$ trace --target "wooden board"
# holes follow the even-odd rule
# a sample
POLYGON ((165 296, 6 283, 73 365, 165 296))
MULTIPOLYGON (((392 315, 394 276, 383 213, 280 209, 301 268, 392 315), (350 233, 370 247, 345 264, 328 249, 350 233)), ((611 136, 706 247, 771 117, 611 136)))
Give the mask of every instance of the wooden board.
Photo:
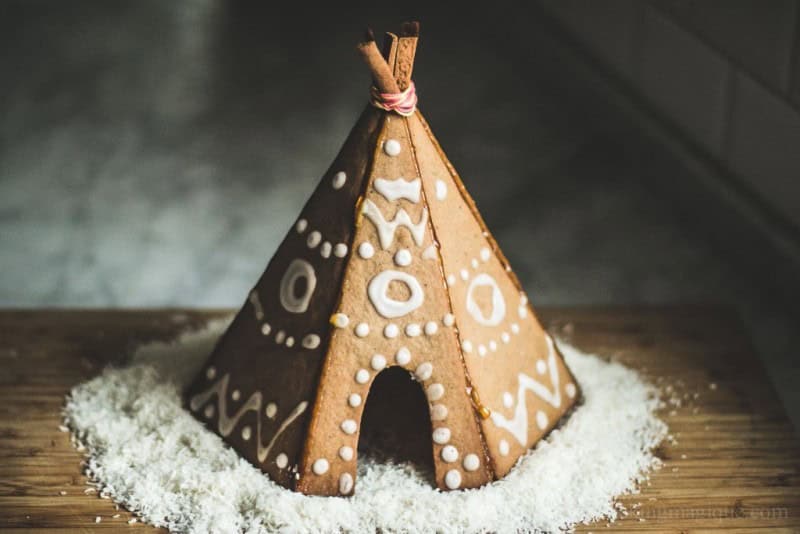
MULTIPOLYGON (((800 532, 800 449, 793 430, 736 316, 724 309, 705 307, 666 307, 657 308, 591 308, 538 310, 551 332, 582 349, 609 357, 635 368, 663 387, 668 404, 662 412, 673 436, 656 451, 666 465, 653 475, 640 494, 620 499, 628 515, 607 528, 605 523, 584 527, 579 530, 606 532, 645 530, 657 532, 702 532, 707 530, 800 532)), ((200 325, 209 318, 225 315, 227 311, 148 310, 138 311, 10 311, 0 312, 0 532, 45 530, 49 532, 118 529, 156 530, 141 524, 127 525, 131 515, 95 495, 86 495, 80 454, 71 447, 68 434, 59 431, 64 396, 72 386, 99 373, 110 358, 119 358, 141 341, 169 338, 183 328, 200 325)))

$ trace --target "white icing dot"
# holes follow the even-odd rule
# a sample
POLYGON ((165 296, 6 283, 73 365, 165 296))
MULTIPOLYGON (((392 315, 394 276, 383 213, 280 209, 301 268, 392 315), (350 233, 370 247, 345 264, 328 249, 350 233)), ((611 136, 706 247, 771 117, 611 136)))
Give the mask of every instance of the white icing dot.
POLYGON ((518 324, 516 323, 512 323, 511 325, 511 329, 512 333, 517 334, 519 333, 520 329, 518 324))
POLYGON ((423 381, 430 379, 433 371, 433 365, 429 362, 425 362, 421 364, 416 368, 415 374, 418 380, 423 381))
POLYGON ((261 327, 261 333, 266 336, 270 334, 271 330, 271 325, 267 323, 264 323, 261 327))
POLYGON ((461 279, 465 281, 469 279, 469 273, 466 269, 462 269, 460 272, 461 279))
POLYGON ((337 190, 342 188, 346 181, 346 174, 340 170, 339 172, 335 173, 332 179, 332 187, 337 190))
POLYGON ((365 337, 369 334, 370 330, 369 326, 367 323, 361 322, 363 323, 360 323, 356 326, 355 331, 356 336, 361 337, 361 338, 365 337))
POLYGON ((285 343, 287 347, 291 347, 294 345, 295 341, 294 337, 290 336, 286 338, 286 342, 285 343))
POLYGON ((339 479, 339 492, 343 495, 347 495, 351 493, 353 489, 354 485, 353 476, 349 473, 343 473, 339 479))
POLYGON ((546 373, 547 369, 547 365, 544 360, 538 360, 536 363, 536 369, 539 374, 543 375, 546 373))
POLYGON ((526 306, 520 305, 518 308, 518 314, 521 319, 523 319, 527 317, 527 308, 526 306))
POLYGON ((252 430, 250 426, 244 426, 241 432, 241 436, 243 440, 248 441, 252 436, 252 430))
POLYGON ((427 391, 427 396, 430 401, 435 401, 440 400, 444 396, 445 390, 443 385, 439 383, 435 383, 428 386, 427 391))
POLYGON ((331 316, 331 322, 332 325, 338 328, 345 328, 349 323, 349 319, 347 315, 342 313, 337 313, 331 316))
POLYGON ((513 406, 514 402, 512 394, 509 392, 504 392, 503 395, 503 404, 506 408, 510 408, 513 406))
POLYGON ((352 407, 357 407, 361 405, 362 401, 362 397, 358 393, 354 393, 349 396, 348 400, 348 404, 352 407))
POLYGON ((240 391, 237 389, 233 391, 231 395, 232 400, 237 401, 240 399, 241 395, 240 391))
POLYGON ((475 258, 474 257, 471 261, 471 265, 473 269, 477 269, 479 267, 479 263, 477 259, 475 258))
POLYGON ((297 221, 297 222, 295 226, 296 231, 299 233, 303 233, 306 229, 308 225, 308 223, 306 219, 302 218, 297 221))
POLYGON ((480 252, 480 256, 481 260, 485 262, 489 260, 491 255, 491 253, 489 249, 485 247, 483 248, 482 248, 480 252))
POLYGON ((365 369, 359 369, 356 374, 355 377, 356 382, 360 384, 364 384, 368 382, 369 380, 369 372, 365 369))
POLYGON ((347 254, 348 250, 348 246, 346 244, 342 243, 337 243, 333 249, 333 253, 336 257, 340 258, 344 258, 347 254))
POLYGON ((449 313, 445 314, 442 320, 443 324, 448 327, 452 327, 454 325, 455 319, 453 314, 449 313))
POLYGON ((509 455, 509 446, 508 442, 504 439, 501 439, 499 443, 499 451, 500 455, 505 456, 509 455))
POLYGON ((273 419, 275 416, 277 412, 277 405, 273 402, 269 402, 265 408, 265 414, 269 419, 273 419))
POLYGON ((380 354, 377 354, 372 357, 371 362, 371 367, 376 371, 380 371, 386 367, 387 362, 384 356, 380 354))
POLYGON ((401 144, 397 140, 393 139, 388 139, 384 144, 384 150, 387 155, 394 157, 400 154, 401 150, 401 144))
POLYGON ((472 352, 473 348, 473 347, 472 343, 468 340, 464 340, 462 343, 462 347, 463 351, 468 353, 472 352))
POLYGON ((338 452, 340 458, 345 461, 349 461, 353 459, 354 455, 354 449, 349 446, 342 446, 338 452))
POLYGON ((435 183, 436 193, 436 198, 439 200, 445 200, 447 193, 447 185, 441 179, 437 179, 435 183))
POLYGON ((405 332, 407 336, 411 337, 415 337, 421 334, 422 330, 419 324, 415 323, 409 323, 405 328, 405 332))
POLYGON ((314 349, 318 347, 321 341, 319 336, 315 334, 308 334, 303 338, 302 343, 302 347, 309 349, 314 349))
POLYGON ((397 337, 399 333, 399 328, 396 324, 390 323, 385 326, 384 331, 384 336, 389 339, 392 339, 397 337))
POLYGON ((536 415, 536 419, 537 425, 538 426, 540 430, 543 430, 547 427, 548 423, 548 418, 546 414, 542 411, 537 411, 536 415))
POLYGON ((465 470, 470 472, 475 471, 479 468, 480 464, 480 458, 475 454, 469 454, 464 457, 462 464, 465 470))
POLYGON ((436 249, 435 245, 431 244, 423 251, 422 258, 425 259, 429 260, 433 260, 437 259, 437 256, 436 249))
POLYGON ((402 346, 397 352, 395 356, 395 361, 400 365, 406 365, 410 362, 411 358, 411 354, 408 348, 402 346))
POLYGON ((319 245, 321 241, 322 237, 319 231, 312 231, 309 235, 307 239, 307 246, 312 249, 319 245))
POLYGON ((493 340, 492 339, 489 343, 489 350, 493 352, 495 352, 497 349, 497 343, 493 340))
POLYGON ((359 245, 358 249, 358 253, 361 258, 365 259, 369 259, 373 257, 375 251, 373 246, 368 242, 364 242, 359 245))
POLYGON ((452 469, 445 474, 445 483, 448 488, 452 490, 460 488, 461 482, 461 475, 459 471, 452 469))
POLYGON ((510 341, 510 335, 506 332, 502 332, 501 334, 501 338, 502 342, 508 344, 510 341))
POLYGON ((574 398, 576 394, 577 393, 575 384, 571 383, 567 383, 565 387, 565 391, 566 393, 570 398, 574 398))
POLYGON ((456 279, 455 275, 451 274, 450 274, 448 275, 447 275, 446 279, 448 286, 452 287, 456 283, 456 279))
POLYGON ((453 445, 447 445, 442 448, 441 455, 442 458, 445 462, 450 463, 457 461, 459 455, 458 450, 453 445))
POLYGON ((329 463, 325 458, 321 458, 316 460, 313 464, 312 469, 315 475, 322 475, 326 473, 329 469, 329 463))
POLYGON ((484 356, 487 354, 487 350, 485 346, 483 344, 479 344, 478 349, 478 351, 479 355, 483 357, 484 356))
POLYGON ((399 266, 404 267, 410 265, 412 261, 412 255, 408 249, 402 248, 395 253, 394 260, 395 264, 399 266))
POLYGON ((346 419, 341 423, 340 427, 342 431, 346 434, 351 435, 355 433, 357 429, 357 424, 355 420, 351 419, 346 419))
POLYGON ((425 324, 424 331, 426 335, 431 336, 437 333, 438 329, 438 325, 434 322, 430 321, 425 324))
POLYGON ((520 305, 523 306, 527 304, 528 303, 528 299, 527 297, 524 293, 520 295, 520 305))
POLYGON ((326 241, 321 245, 320 250, 320 255, 324 258, 329 258, 331 254, 332 248, 332 246, 330 242, 326 241))
POLYGON ((435 443, 443 445, 450 441, 451 433, 449 428, 445 427, 441 427, 434 430, 432 434, 432 438, 435 443))
POLYGON ((275 338, 275 342, 279 344, 282 344, 286 338, 286 334, 284 330, 279 330, 276 334, 275 338))
POLYGON ((278 454, 275 460, 277 466, 281 469, 285 468, 288 464, 288 458, 286 454, 282 453, 278 454))
POLYGON ((215 412, 215 408, 213 404, 210 404, 205 408, 204 413, 205 417, 209 419, 212 418, 215 412))
POLYGON ((431 407, 431 419, 434 421, 441 421, 446 419, 448 414, 448 410, 446 406, 442 404, 436 404, 431 407))
POLYGON ((213 366, 211 366, 207 368, 206 373, 206 377, 209 381, 210 380, 214 379, 216 375, 216 368, 213 366))

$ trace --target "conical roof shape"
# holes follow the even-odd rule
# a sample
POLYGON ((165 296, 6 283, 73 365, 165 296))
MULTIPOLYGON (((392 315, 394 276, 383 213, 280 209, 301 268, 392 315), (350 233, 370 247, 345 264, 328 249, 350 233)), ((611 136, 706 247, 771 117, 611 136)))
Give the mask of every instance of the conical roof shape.
MULTIPOLYGON (((551 430, 579 399, 579 389, 557 348, 538 321, 523 290, 457 174, 418 109, 399 106, 403 114, 369 105, 231 324, 186 395, 188 408, 243 456, 280 485, 312 495, 349 495, 354 491, 361 420, 373 380, 393 365, 408 371, 423 389, 428 402, 436 486, 444 490, 477 487, 504 476, 524 453, 551 430)), ((400 37, 388 33, 385 57, 366 53, 378 90, 394 86, 406 97, 414 91, 411 76, 417 40, 416 25, 405 25, 400 37)), ((362 51, 375 43, 363 42, 362 51)))

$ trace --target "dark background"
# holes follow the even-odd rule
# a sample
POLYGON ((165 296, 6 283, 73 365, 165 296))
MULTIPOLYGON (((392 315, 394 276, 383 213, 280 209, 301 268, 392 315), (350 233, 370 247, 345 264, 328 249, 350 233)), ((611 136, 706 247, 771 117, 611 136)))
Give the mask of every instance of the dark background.
POLYGON ((538 2, 524 9, 501 2, 479 8, 377 4, 349 8, 300 5, 279 9, 260 2, 0 1, 0 305, 8 307, 71 306, 239 306, 366 103, 370 76, 353 49, 367 24, 383 32, 412 17, 421 20, 422 32, 414 75, 423 111, 536 305, 717 303, 735 307, 796 423, 800 420, 800 367, 796 362, 800 325, 797 315, 800 202, 800 82, 797 83, 799 11, 796 2, 538 2), (790 25, 785 44, 760 37, 758 28, 771 24, 790 25), (786 72, 771 69, 776 57, 786 72))

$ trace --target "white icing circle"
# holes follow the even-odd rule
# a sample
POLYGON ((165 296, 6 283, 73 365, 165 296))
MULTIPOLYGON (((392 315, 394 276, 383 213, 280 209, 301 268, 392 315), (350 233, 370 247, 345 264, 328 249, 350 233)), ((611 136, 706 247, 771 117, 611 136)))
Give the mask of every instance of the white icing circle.
POLYGON ((355 331, 356 336, 361 337, 361 338, 365 337, 369 334, 370 330, 369 326, 367 323, 361 322, 363 323, 360 323, 356 326, 355 331))
POLYGON ((434 421, 442 421, 446 419, 448 414, 448 410, 446 406, 442 404, 436 404, 431 407, 431 419, 434 421))
POLYGON ((351 493, 353 489, 354 485, 353 476, 349 473, 343 473, 339 479, 339 492, 343 495, 347 495, 351 493))
POLYGON ((209 404, 204 410, 204 414, 206 418, 211 419, 214 415, 215 411, 215 407, 213 404, 209 404))
POLYGON ((356 382, 360 384, 364 384, 368 382, 369 380, 369 373, 365 368, 364 370, 363 368, 358 370, 355 376, 355 378, 356 382))
POLYGON ((499 443, 499 447, 498 447, 500 455, 505 456, 509 455, 509 446, 508 442, 504 439, 501 439, 499 443))
POLYGON ((378 313, 382 316, 389 319, 403 316, 419 308, 424 303, 424 292, 417 279, 410 274, 394 270, 385 270, 373 278, 368 284, 368 293, 370 300, 378 313), (410 291, 410 295, 407 301, 399 301, 388 297, 387 292, 392 281, 398 281, 404 283, 410 291))
POLYGON ((460 274, 460 278, 461 276, 462 280, 467 281, 469 278, 469 272, 465 269, 461 269, 460 274))
POLYGON ((346 419, 341 423, 340 427, 342 431, 346 434, 351 435, 355 433, 357 429, 357 424, 355 420, 351 419, 346 419))
POLYGON ((527 304, 528 303, 528 299, 527 296, 523 293, 521 293, 520 296, 520 305, 523 306, 527 304))
POLYGON ((313 464, 312 469, 315 475, 323 475, 328 472, 330 466, 328 460, 321 458, 316 460, 313 464))
POLYGON ((337 243, 333 249, 333 253, 336 257, 340 258, 344 258, 347 254, 348 250, 348 246, 346 244, 342 243, 337 243))
POLYGON ((448 327, 452 327, 454 325, 455 319, 453 314, 449 313, 445 314, 442 321, 444 325, 448 327))
POLYGON ((348 398, 348 404, 352 407, 356 407, 360 406, 362 402, 362 398, 360 394, 356 393, 352 393, 348 398))
POLYGON ((267 323, 264 323, 261 328, 261 333, 266 336, 270 334, 271 330, 271 326, 267 323))
POLYGON ((415 374, 418 380, 423 381, 430 379, 433 371, 433 365, 429 362, 425 362, 421 364, 416 368, 415 374))
POLYGON ((384 331, 384 336, 389 339, 396 338, 399 334, 399 328, 396 324, 390 323, 385 326, 384 331))
POLYGON ((444 395, 445 391, 444 386, 440 383, 435 383, 428 386, 427 391, 427 398, 431 401, 436 401, 441 399, 444 395))
POLYGON ((478 349, 478 351, 479 355, 483 357, 484 356, 487 354, 487 350, 485 346, 483 344, 479 344, 478 349))
POLYGON ((480 465, 480 461, 479 457, 475 454, 469 454, 464 457, 462 464, 465 470, 472 472, 477 470, 480 465))
POLYGON ((306 242, 308 247, 312 249, 319 245, 322 239, 321 233, 318 231, 312 231, 309 235, 306 242))
POLYGON ((506 332, 502 332, 501 334, 501 338, 502 342, 508 344, 510 341, 510 335, 506 332))
POLYGON ((518 314, 521 319, 523 319, 527 317, 527 308, 526 306, 520 305, 518 308, 518 314))
POLYGON ((345 183, 347 178, 345 172, 340 171, 335 173, 332 179, 332 187, 336 190, 341 189, 345 183))
POLYGON ((315 334, 308 334, 303 338, 302 342, 302 346, 307 349, 313 349, 317 348, 320 344, 320 337, 315 334))
POLYGON ((244 426, 241 432, 241 436, 244 441, 248 441, 252 436, 252 430, 250 426, 244 426))
POLYGON ((361 258, 365 259, 369 259, 373 257, 375 250, 373 246, 368 242, 364 242, 359 245, 358 249, 358 253, 361 258))
POLYGON ((275 416, 277 412, 277 407, 276 403, 272 402, 269 402, 265 408, 265 414, 269 419, 273 419, 275 416))
POLYGON ((351 461, 354 456, 354 449, 349 446, 342 446, 338 452, 340 458, 345 461, 351 461))
POLYGON ((431 244, 423 251, 422 258, 424 259, 433 260, 437 259, 437 255, 436 246, 432 244, 431 244))
POLYGON ((400 365, 405 365, 409 363, 411 359, 411 354, 408 348, 402 346, 397 352, 395 356, 396 362, 400 365))
POLYGON ((331 324, 338 328, 344 328, 348 326, 349 322, 349 318, 346 314, 342 313, 335 313, 331 318, 331 324))
POLYGON ((459 455, 458 450, 453 445, 447 445, 442 448, 441 452, 441 456, 444 461, 448 463, 452 463, 457 461, 459 455))
POLYGON ((297 222, 295 226, 296 231, 299 233, 303 233, 306 229, 308 225, 308 223, 306 219, 302 218, 297 221, 297 222))
POLYGON ((331 254, 332 248, 332 246, 330 242, 326 241, 321 245, 320 250, 320 255, 324 258, 329 258, 331 254))
POLYGON ((537 411, 536 415, 536 419, 537 425, 538 426, 540 430, 543 430, 547 427, 548 423, 548 418, 546 414, 542 411, 537 411))
POLYGON ((394 157, 400 154, 401 150, 401 144, 397 140, 393 139, 388 139, 384 144, 384 150, 387 155, 394 157))
POLYGON ((420 325, 416 323, 409 323, 405 328, 405 334, 409 337, 415 337, 419 336, 422 332, 420 325))
POLYGON ((394 263, 399 266, 404 267, 409 266, 412 261, 412 255, 408 249, 402 248, 395 253, 394 259, 394 263))
POLYGON ((503 404, 506 408, 510 408, 514 405, 514 400, 512 394, 509 392, 504 392, 503 395, 503 404))
POLYGON ((375 371, 379 371, 383 370, 386 366, 387 362, 385 356, 379 354, 375 354, 371 359, 371 366, 375 371))
POLYGON ((473 348, 473 347, 472 343, 468 340, 464 340, 462 343, 462 350, 467 353, 468 353, 472 352, 473 348))
POLYGON ((445 483, 448 489, 454 490, 459 488, 461 484, 461 475, 459 471, 453 469, 449 470, 445 476, 445 483))
POLYGON ((297 258, 290 263, 281 280, 279 293, 280 301, 285 310, 291 313, 304 313, 307 309, 316 286, 317 281, 314 269, 308 261, 297 258), (305 279, 305 287, 302 295, 296 295, 295 291, 297 282, 302 279, 305 279))
POLYGON ((491 253, 489 249, 485 247, 483 247, 480 252, 480 256, 481 260, 485 262, 489 260, 491 255, 491 253))
POLYGON ((455 275, 451 274, 449 274, 448 276, 447 274, 446 280, 449 287, 451 287, 456 284, 456 279, 455 275))
POLYGON ((442 445, 447 444, 450 440, 451 436, 451 432, 449 428, 445 427, 441 427, 434 430, 432 434, 432 438, 435 443, 442 445))
POLYGON ((492 353, 493 352, 497 351, 497 344, 494 340, 490 340, 489 345, 488 343, 489 349, 492 353))
POLYGON ((277 466, 281 469, 285 468, 288 464, 288 458, 286 454, 282 453, 278 454, 275 460, 277 466))
POLYGON ((447 186, 443 180, 437 179, 435 183, 436 195, 437 200, 444 200, 447 195, 447 186))
POLYGON ((236 389, 231 393, 231 397, 233 401, 237 401, 240 399, 241 395, 240 391, 237 389, 236 389))
POLYGON ((282 344, 284 341, 286 337, 286 332, 283 330, 279 330, 276 334, 275 338, 275 342, 278 344, 282 344))
POLYGON ((565 391, 567 395, 571 398, 574 398, 576 394, 577 393, 575 384, 571 383, 567 383, 565 387, 565 391))
POLYGON ((505 300, 495 280, 489 275, 485 273, 480 273, 470 283, 467 291, 466 302, 466 308, 468 312, 478 323, 484 326, 497 326, 504 319, 506 310, 505 300), (475 289, 483 286, 490 287, 492 291, 492 309, 489 317, 484 316, 483 312, 474 299, 473 294, 475 289))
POLYGON ((475 258, 474 257, 471 261, 471 265, 473 269, 477 269, 479 267, 479 263, 477 259, 475 258))
POLYGON ((437 333, 438 329, 438 324, 432 321, 430 321, 425 324, 424 331, 426 335, 431 336, 437 333))
POLYGON ((287 347, 291 347, 294 345, 295 341, 294 337, 290 336, 286 338, 286 342, 285 343, 287 347))
POLYGON ((518 324, 516 323, 512 323, 510 328, 513 334, 517 334, 520 332, 520 328, 518 324))
POLYGON ((544 360, 538 360, 536 363, 536 369, 539 374, 544 375, 547 371, 547 365, 544 360))
POLYGON ((211 366, 207 368, 206 373, 206 378, 209 380, 213 380, 216 376, 216 368, 213 366, 211 366))

